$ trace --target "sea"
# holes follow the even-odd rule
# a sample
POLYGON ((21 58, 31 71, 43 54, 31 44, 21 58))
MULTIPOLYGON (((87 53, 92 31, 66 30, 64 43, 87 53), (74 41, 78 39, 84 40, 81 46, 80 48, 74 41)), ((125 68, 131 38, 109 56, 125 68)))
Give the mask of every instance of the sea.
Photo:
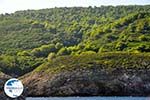
POLYGON ((25 100, 150 100, 150 97, 50 97, 46 98, 44 97, 38 98, 34 98, 30 97, 25 100))

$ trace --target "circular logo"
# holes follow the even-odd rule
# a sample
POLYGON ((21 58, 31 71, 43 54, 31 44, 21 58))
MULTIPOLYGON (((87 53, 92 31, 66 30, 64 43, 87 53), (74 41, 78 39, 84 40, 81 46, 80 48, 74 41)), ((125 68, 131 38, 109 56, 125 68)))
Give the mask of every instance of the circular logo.
POLYGON ((22 94, 23 90, 23 85, 21 81, 15 78, 11 79, 10 79, 5 83, 4 87, 4 90, 7 96, 11 97, 12 98, 17 98, 18 97, 22 94))

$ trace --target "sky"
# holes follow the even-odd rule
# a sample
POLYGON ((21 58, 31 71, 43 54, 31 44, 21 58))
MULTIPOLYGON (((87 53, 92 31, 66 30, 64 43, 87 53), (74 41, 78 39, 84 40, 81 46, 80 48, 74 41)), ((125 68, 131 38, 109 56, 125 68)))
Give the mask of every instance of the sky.
POLYGON ((150 5, 150 0, 0 0, 0 13, 12 13, 16 11, 21 10, 36 9, 36 10, 39 9, 49 8, 58 7, 81 7, 96 6, 98 7, 102 5, 115 5, 113 6, 120 5, 150 5))

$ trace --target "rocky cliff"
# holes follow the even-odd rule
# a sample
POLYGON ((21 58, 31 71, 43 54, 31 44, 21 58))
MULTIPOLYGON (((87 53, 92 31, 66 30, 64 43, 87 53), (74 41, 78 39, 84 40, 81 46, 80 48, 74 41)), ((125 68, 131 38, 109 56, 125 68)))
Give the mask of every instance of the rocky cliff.
MULTIPOLYGON (((36 97, 51 96, 149 96, 150 94, 150 56, 147 54, 122 54, 124 53, 118 54, 120 53, 113 55, 115 54, 108 53, 110 54, 92 54, 73 56, 64 56, 56 58, 50 61, 47 61, 35 69, 35 70, 20 77, 19 78, 23 83, 25 87, 25 89, 24 94, 19 98, 16 100, 23 100, 25 95, 26 96, 36 97)), ((7 79, 12 77, 2 74, 0 78, 1 79, 3 80, 1 84, 5 84, 4 83, 7 79)), ((6 98, 5 94, 1 92, 1 98, 4 97, 6 98)), ((1 87, 1 91, 3 91, 3 87, 1 87)))
POLYGON ((22 79, 26 87, 28 87, 29 91, 27 92, 29 97, 30 96, 146 96, 150 95, 150 71, 149 69, 150 65, 150 61, 149 57, 145 57, 143 58, 138 55, 137 58, 136 58, 129 54, 130 55, 122 55, 122 58, 118 59, 119 55, 118 54, 116 59, 114 56, 110 55, 98 58, 98 56, 94 58, 90 54, 88 58, 84 57, 84 61, 81 56, 76 58, 74 57, 66 57, 60 58, 48 63, 41 66, 31 73, 26 75, 22 77, 22 79), (120 62, 120 60, 124 60, 124 62, 120 62), (105 58, 105 62, 100 62, 104 60, 105 58), (112 60, 113 58, 113 61, 109 61, 112 60))
POLYGON ((72 71, 65 71, 58 74, 53 74, 36 73, 23 79, 25 85, 29 88, 28 95, 31 96, 98 96, 146 96, 150 95, 150 79, 149 74, 150 76, 150 71, 138 70, 115 70, 109 71, 101 69, 93 68, 95 69, 79 69, 72 71))

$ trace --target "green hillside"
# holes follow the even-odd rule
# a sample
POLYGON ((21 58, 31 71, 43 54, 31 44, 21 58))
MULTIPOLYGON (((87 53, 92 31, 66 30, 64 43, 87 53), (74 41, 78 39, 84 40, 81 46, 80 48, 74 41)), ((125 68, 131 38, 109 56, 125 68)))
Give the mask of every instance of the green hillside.
POLYGON ((31 71, 43 63, 51 60, 61 56, 71 55, 72 56, 78 56, 85 53, 100 53, 105 54, 109 52, 116 54, 115 52, 134 53, 146 54, 150 52, 150 5, 146 5, 144 6, 118 6, 114 7, 112 6, 92 7, 84 8, 80 7, 74 8, 56 8, 37 10, 18 11, 12 14, 8 14, 0 15, 0 67, 2 71, 6 73, 11 75, 15 74, 18 75, 22 75, 26 73, 31 71))
POLYGON ((102 69, 100 70, 104 69, 109 71, 118 70, 129 70, 127 69, 135 70, 139 70, 143 69, 145 70, 150 68, 150 61, 149 63, 150 58, 150 54, 140 54, 134 53, 136 54, 130 53, 126 53, 121 52, 123 53, 105 53, 101 54, 91 53, 82 53, 81 55, 75 56, 62 56, 52 60, 48 62, 43 64, 34 70, 33 72, 42 72, 55 74, 53 73, 59 73, 62 71, 73 71, 77 69, 102 69))

